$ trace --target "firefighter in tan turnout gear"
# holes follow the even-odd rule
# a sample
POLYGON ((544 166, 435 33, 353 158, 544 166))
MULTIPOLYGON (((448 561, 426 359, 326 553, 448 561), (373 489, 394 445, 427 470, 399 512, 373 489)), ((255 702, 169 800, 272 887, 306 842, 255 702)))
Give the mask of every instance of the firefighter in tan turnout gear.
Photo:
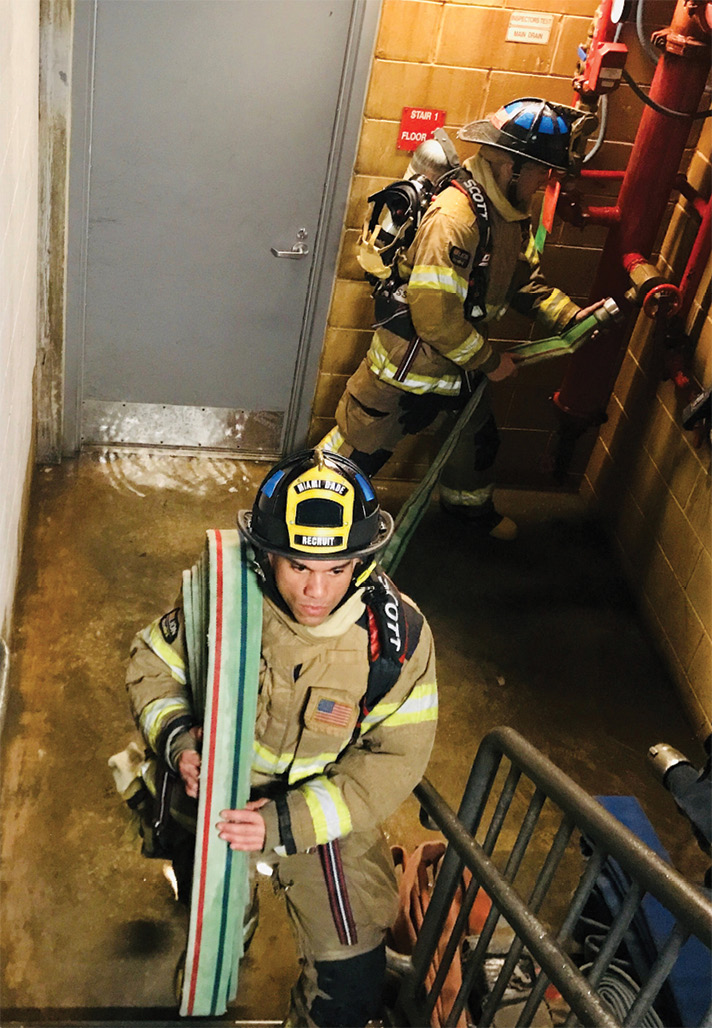
MULTIPOLYGON (((582 141, 581 112, 539 99, 526 98, 512 101, 486 119, 471 123, 459 132, 462 139, 482 144, 476 156, 442 178, 408 249, 396 261, 391 277, 375 285, 375 332, 368 353, 347 384, 336 413, 336 426, 321 443, 351 458, 371 477, 386 463, 402 436, 422 431, 442 411, 458 412, 484 374, 494 382, 516 373, 512 356, 495 351, 489 341, 489 325, 511 308, 535 320, 550 334, 558 334, 586 314, 560 290, 548 286, 542 274, 530 227, 530 205, 536 191, 543 187, 551 169, 568 170, 582 141)), ((440 500, 445 509, 467 519, 484 532, 502 539, 514 538, 517 526, 494 510, 492 470, 499 444, 499 435, 487 394, 440 478, 440 500)))
MULTIPOLYGON (((298 941, 302 972, 293 990, 288 1025, 362 1025, 379 1016, 385 967, 385 933, 397 911, 397 891, 392 859, 380 825, 409 794, 424 774, 434 739, 437 715, 435 663, 430 627, 412 602, 400 594, 374 559, 393 531, 391 516, 381 511, 369 479, 349 459, 316 449, 288 457, 275 466, 260 486, 252 510, 238 514, 239 528, 253 546, 264 598, 260 682, 253 756, 251 800, 245 809, 223 811, 215 829, 231 848, 251 852, 271 867, 274 885, 283 892, 298 941)), ((133 714, 146 742, 182 780, 184 812, 194 803, 200 786, 200 726, 195 724, 188 688, 180 683, 186 657, 181 603, 134 638, 127 679, 133 714)))

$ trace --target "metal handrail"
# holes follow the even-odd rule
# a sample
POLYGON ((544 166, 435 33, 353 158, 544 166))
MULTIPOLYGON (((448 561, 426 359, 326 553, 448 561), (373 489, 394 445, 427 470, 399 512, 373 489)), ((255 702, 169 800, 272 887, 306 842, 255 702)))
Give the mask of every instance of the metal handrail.
MULTIPOLYGON (((687 926, 705 945, 709 945, 712 907, 702 891, 690 883, 596 801, 529 742, 510 727, 498 727, 488 734, 480 747, 469 781, 476 777, 475 769, 481 759, 484 766, 498 761, 502 753, 525 770, 530 779, 564 810, 575 810, 577 827, 593 840, 604 844, 609 854, 617 860, 678 919, 684 919, 687 926)), ((463 803, 458 816, 467 824, 467 812, 463 803)), ((481 817, 483 806, 480 797, 477 818, 481 817)))
POLYGON ((529 1024, 549 982, 557 988, 581 1024, 617 1028, 621 1024, 596 991, 646 892, 659 901, 677 921, 669 940, 629 1012, 636 1022, 649 1011, 668 975, 683 936, 694 935, 709 948, 712 923, 712 903, 702 891, 689 883, 531 744, 509 727, 492 730, 481 743, 457 815, 426 778, 414 791, 425 813, 449 841, 401 989, 394 1015, 398 1024, 428 1025, 469 913, 480 886, 492 901, 492 909, 445 1024, 456 1025, 468 998, 479 956, 483 957, 500 915, 509 925, 516 937, 482 1014, 482 1024, 489 1024, 497 1002, 507 984, 507 978, 524 947, 541 969, 518 1023, 529 1024), (608 857, 615 859, 631 879, 631 887, 587 978, 564 948, 608 857), (574 828, 580 831, 592 846, 592 854, 572 898, 567 914, 555 938, 536 915, 574 828), (512 884, 545 797, 564 817, 527 904, 512 884), (490 857, 521 774, 534 784, 535 793, 503 873, 490 857), (474 879, 467 891, 453 935, 447 942, 434 983, 426 987, 426 979, 465 866, 474 879), (475 840, 503 755, 512 765, 482 845, 475 840))

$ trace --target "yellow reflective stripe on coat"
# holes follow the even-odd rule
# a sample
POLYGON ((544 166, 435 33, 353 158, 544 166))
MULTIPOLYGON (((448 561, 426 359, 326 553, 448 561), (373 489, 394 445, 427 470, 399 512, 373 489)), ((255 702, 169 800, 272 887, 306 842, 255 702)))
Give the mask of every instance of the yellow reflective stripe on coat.
POLYGON ((416 393, 434 392, 449 395, 458 395, 461 387, 461 379, 459 374, 444 374, 440 377, 419 375, 408 372, 400 381, 394 381, 398 368, 391 361, 387 350, 376 331, 373 337, 367 356, 368 365, 377 378, 405 391, 416 393))
POLYGON ((362 734, 372 729, 377 725, 387 721, 387 727, 394 727, 406 724, 415 724, 437 720, 438 706, 437 686, 435 682, 421 684, 415 687, 401 704, 380 702, 364 719, 361 728, 362 734))
POLYGON ((454 294, 463 301, 467 295, 468 287, 468 280, 456 272, 452 267, 435 265, 416 265, 413 269, 408 284, 408 292, 414 289, 430 289, 454 294))
POLYGON ((153 751, 158 753, 158 741, 165 724, 175 717, 191 712, 188 705, 184 700, 173 698, 165 699, 158 699, 148 703, 141 713, 139 720, 139 727, 144 737, 153 751))
POLYGON ((338 453, 346 440, 336 425, 318 444, 321 448, 326 449, 332 452, 338 453))
MULTIPOLYGON (((323 772, 327 765, 335 761, 339 755, 339 752, 320 753, 312 758, 296 758, 293 762, 289 770, 289 783, 292 784, 303 779, 323 772)), ((348 743, 348 739, 344 744, 344 748, 348 743)))
POLYGON ((527 245, 525 251, 525 258, 530 266, 534 269, 540 265, 540 255, 537 248, 534 235, 530 233, 527 245))
POLYGON ((160 620, 159 618, 141 631, 141 637, 146 644, 168 667, 173 678, 181 684, 186 684, 186 668, 185 663, 165 640, 160 629, 160 620))
POLYGON ((561 312, 567 305, 572 303, 569 297, 557 288, 554 288, 551 293, 540 305, 537 313, 553 323, 561 312))
MULTIPOLYGON (((263 774, 283 774, 289 770, 289 782, 292 784, 303 779, 323 772, 326 766, 337 759, 339 751, 321 753, 309 758, 295 758, 292 753, 278 755, 267 747, 255 740, 253 748, 252 769, 263 774)), ((348 739, 343 746, 348 745, 348 739)))
POLYGON ((492 498, 494 490, 494 482, 476 490, 464 490, 452 489, 439 483, 439 498, 447 503, 459 506, 481 507, 488 503, 492 498))
POLYGON ((253 754, 252 767, 255 771, 266 774, 281 774, 285 772, 289 766, 294 755, 290 753, 279 755, 263 744, 255 740, 253 746, 253 754))
POLYGON ((465 364, 476 353, 482 348, 485 342, 485 338, 474 328, 466 339, 459 346, 443 354, 446 358, 457 364, 465 364))
POLYGON ((339 789, 323 776, 299 787, 307 804, 313 822, 317 846, 348 834, 352 829, 352 825, 350 813, 339 789))

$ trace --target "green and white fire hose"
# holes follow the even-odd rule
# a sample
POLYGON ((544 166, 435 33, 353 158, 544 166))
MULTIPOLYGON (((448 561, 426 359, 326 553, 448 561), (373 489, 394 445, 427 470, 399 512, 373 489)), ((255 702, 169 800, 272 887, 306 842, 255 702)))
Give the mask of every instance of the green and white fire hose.
POLYGON ((237 531, 208 531, 205 552, 197 564, 183 573, 183 592, 190 679, 195 711, 203 726, 202 751, 194 868, 187 949, 180 1001, 181 1016, 221 1015, 237 992, 238 964, 243 952, 243 920, 249 897, 248 854, 231 850, 214 829, 221 810, 243 808, 249 798, 262 628, 262 596, 252 565, 252 554, 237 531))

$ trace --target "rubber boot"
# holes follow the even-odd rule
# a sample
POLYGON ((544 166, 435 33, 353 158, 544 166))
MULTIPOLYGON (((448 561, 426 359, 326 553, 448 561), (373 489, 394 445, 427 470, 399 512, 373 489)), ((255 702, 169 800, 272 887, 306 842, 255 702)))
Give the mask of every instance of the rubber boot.
POLYGON ((492 501, 479 506, 454 504, 446 501, 441 498, 440 503, 442 509, 447 513, 469 524, 478 534, 487 536, 502 541, 511 541, 517 537, 518 531, 516 523, 510 518, 501 514, 496 510, 492 501))

